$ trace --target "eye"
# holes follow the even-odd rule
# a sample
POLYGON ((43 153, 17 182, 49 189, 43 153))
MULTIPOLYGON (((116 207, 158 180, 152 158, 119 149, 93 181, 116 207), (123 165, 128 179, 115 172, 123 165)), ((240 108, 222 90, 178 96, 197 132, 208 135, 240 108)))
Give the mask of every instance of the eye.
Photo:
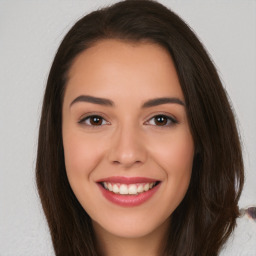
POLYGON ((170 126, 175 124, 178 123, 177 120, 172 117, 164 115, 157 115, 153 117, 147 122, 147 123, 151 125, 160 126, 170 126))
POLYGON ((89 116, 88 116, 80 120, 79 123, 84 124, 90 126, 100 126, 108 124, 108 122, 102 117, 98 115, 91 115, 89 116))

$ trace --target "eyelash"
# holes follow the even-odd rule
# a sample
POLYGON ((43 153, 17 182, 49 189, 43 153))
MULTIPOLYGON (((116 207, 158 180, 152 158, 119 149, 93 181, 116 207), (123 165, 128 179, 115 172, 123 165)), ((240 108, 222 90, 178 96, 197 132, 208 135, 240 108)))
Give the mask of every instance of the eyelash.
MULTIPOLYGON (((149 119, 149 121, 145 122, 149 124, 150 124, 150 123, 153 119, 155 124, 157 118, 161 118, 163 120, 160 120, 165 122, 164 125, 151 124, 154 125, 162 128, 166 127, 170 127, 176 125, 178 122, 175 118, 164 114, 158 114, 154 116, 149 119)), ((160 121, 159 119, 158 121, 160 121)))
POLYGON ((87 126, 96 127, 109 124, 110 123, 106 121, 105 118, 99 115, 90 115, 88 116, 87 116, 83 118, 77 123, 82 124, 83 124, 87 126), (97 118, 100 123, 101 121, 100 125, 96 125, 95 123, 95 125, 91 124, 92 118, 93 120, 93 117, 95 122, 97 118), (85 123, 88 121, 90 122, 90 124, 85 123), (101 123, 104 122, 106 123, 101 123))
MULTIPOLYGON (((151 125, 156 126, 161 128, 174 126, 174 125, 178 124, 178 121, 173 117, 163 114, 158 114, 152 117, 147 121, 144 123, 151 125), (158 125, 156 124, 156 120, 157 118, 161 118, 162 119, 157 121, 164 122, 164 124, 162 125, 158 125), (154 124, 150 123, 153 119, 154 120, 154 124)), ((95 127, 95 128, 110 124, 108 121, 106 121, 104 117, 94 114, 96 115, 90 115, 83 118, 77 123, 82 124, 83 124, 87 126, 95 127), (95 124, 92 124, 91 121, 93 121, 94 118, 94 122, 100 122, 100 124, 99 125, 95 124), (87 121, 89 122, 91 123, 87 123, 87 121)))

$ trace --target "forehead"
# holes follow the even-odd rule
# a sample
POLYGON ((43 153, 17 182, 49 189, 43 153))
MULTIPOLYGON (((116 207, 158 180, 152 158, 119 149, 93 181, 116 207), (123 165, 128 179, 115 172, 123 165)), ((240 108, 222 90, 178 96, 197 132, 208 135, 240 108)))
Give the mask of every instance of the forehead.
POLYGON ((66 93, 75 97, 78 93, 95 94, 100 97, 111 97, 114 91, 116 95, 133 96, 134 92, 145 97, 162 97, 166 94, 172 96, 176 96, 183 99, 183 94, 179 82, 178 76, 172 59, 168 51, 161 46, 157 44, 146 42, 142 42, 134 43, 111 39, 107 39, 98 42, 88 49, 84 51, 76 57, 69 71, 66 93))

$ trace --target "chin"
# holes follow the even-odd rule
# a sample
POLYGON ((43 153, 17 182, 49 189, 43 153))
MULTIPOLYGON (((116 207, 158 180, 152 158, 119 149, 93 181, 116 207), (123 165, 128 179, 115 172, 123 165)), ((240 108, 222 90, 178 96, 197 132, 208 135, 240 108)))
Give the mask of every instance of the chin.
MULTIPOLYGON (((121 219, 113 217, 108 222, 106 217, 105 221, 101 221, 97 222, 93 220, 93 225, 97 234, 97 231, 101 232, 103 231, 113 236, 130 239, 135 238, 140 238, 144 237, 149 236, 154 233, 163 230, 167 230, 170 217, 165 218, 164 220, 159 218, 158 220, 152 216, 153 218, 145 218, 145 216, 139 217, 139 216, 132 218, 132 216, 123 216, 121 219)), ((147 213, 147 217, 150 215, 147 213)))

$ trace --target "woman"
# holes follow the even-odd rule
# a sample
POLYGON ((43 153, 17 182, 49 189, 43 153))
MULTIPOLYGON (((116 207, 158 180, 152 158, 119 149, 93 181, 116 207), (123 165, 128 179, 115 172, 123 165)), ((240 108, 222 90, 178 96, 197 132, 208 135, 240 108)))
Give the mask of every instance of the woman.
POLYGON ((77 22, 66 35, 57 52, 48 79, 43 105, 39 136, 37 163, 37 183, 40 196, 50 229, 56 255, 174 255, 217 255, 234 228, 239 213, 237 204, 243 185, 243 163, 239 139, 233 114, 226 95, 214 66, 200 42, 186 24, 174 13, 158 3, 146 0, 125 1, 87 15, 77 22))

